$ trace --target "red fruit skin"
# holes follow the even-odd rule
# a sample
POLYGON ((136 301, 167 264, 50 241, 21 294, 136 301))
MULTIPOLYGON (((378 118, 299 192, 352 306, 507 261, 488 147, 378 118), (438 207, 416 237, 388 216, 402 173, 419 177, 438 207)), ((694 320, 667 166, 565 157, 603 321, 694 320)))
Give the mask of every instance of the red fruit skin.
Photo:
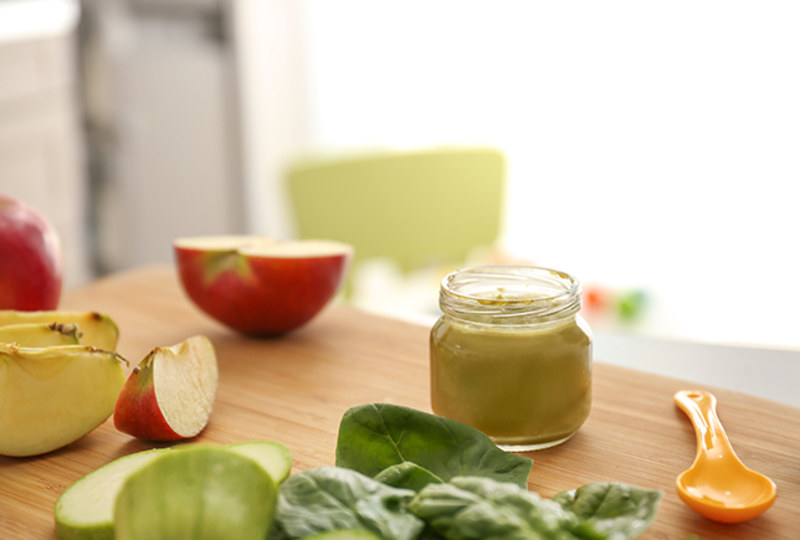
POLYGON ((281 335, 300 327, 320 312, 338 290, 350 260, 349 254, 301 258, 290 258, 247 256, 229 252, 224 254, 186 248, 176 248, 175 253, 181 282, 186 293, 198 307, 211 317, 231 328, 245 334, 267 336, 281 335))
POLYGON ((157 403, 153 381, 152 362, 149 357, 132 371, 121 391, 116 402, 113 419, 115 426, 118 430, 138 438, 154 441, 176 441, 184 438, 172 430, 165 419, 157 403))
POLYGON ((62 262, 57 236, 45 218, 31 206, 10 197, 0 195, 0 309, 11 309, 24 311, 53 310, 57 308, 60 298, 62 283, 62 262))

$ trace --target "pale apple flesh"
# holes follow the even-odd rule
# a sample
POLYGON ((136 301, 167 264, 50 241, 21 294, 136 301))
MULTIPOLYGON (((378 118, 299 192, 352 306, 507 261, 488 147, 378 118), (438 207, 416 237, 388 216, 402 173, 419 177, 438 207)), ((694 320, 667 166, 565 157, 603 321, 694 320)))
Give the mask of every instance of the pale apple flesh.
POLYGON ((175 250, 181 281, 187 295, 206 313, 229 327, 246 334, 267 335, 279 335, 300 327, 317 315, 336 293, 343 280, 353 253, 351 246, 337 242, 318 240, 288 241, 283 242, 256 236, 218 236, 180 239, 175 241, 175 250))
POLYGON ((119 329, 116 323, 109 315, 92 311, 71 311, 49 310, 34 311, 0 310, 0 327, 23 324, 36 324, 34 323, 65 325, 73 324, 78 326, 80 344, 108 351, 116 350, 119 334, 119 329))
POLYGON ((210 341, 202 336, 194 336, 172 347, 159 347, 150 352, 131 373, 118 397, 114 411, 114 421, 116 428, 135 437, 156 441, 172 441, 194 437, 204 429, 209 420, 218 383, 218 371, 215 351, 210 341))
POLYGON ((28 348, 10 344, 0 344, 0 455, 15 456, 29 456, 43 454, 65 446, 82 437, 104 422, 113 412, 115 400, 125 380, 120 358, 116 354, 80 345, 72 345, 38 348, 28 348))
POLYGON ((24 323, 15 325, 0 326, 0 343, 12 343, 24 347, 45 347, 67 345, 80 345, 80 331, 76 324, 69 324, 53 323, 49 324, 41 323, 24 323))
POLYGON ((41 214, 31 206, 12 198, 0 195, 0 267, 0 309, 36 310, 57 308, 60 298, 63 273, 60 246, 55 231, 41 214))

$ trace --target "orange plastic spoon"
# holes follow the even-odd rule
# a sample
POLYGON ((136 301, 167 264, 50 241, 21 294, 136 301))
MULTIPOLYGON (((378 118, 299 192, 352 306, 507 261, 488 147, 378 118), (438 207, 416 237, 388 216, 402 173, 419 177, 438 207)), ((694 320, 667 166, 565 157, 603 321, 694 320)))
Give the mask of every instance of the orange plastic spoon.
POLYGON ((777 493, 775 484, 771 479, 746 467, 736 455, 716 413, 716 397, 711 393, 693 390, 683 390, 674 395, 675 404, 688 415, 695 429, 697 441, 697 452, 693 465, 677 477, 676 483, 677 491, 682 500, 692 509, 710 519, 721 522, 732 523, 742 522, 760 515, 773 504, 777 493))

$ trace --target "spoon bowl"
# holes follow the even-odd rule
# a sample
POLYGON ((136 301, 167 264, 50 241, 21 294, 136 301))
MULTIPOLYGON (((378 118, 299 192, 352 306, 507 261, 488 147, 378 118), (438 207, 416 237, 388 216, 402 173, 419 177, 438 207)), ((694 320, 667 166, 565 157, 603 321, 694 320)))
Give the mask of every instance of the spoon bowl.
POLYGON ((675 394, 674 401, 689 417, 694 427, 697 440, 697 452, 693 465, 677 477, 676 486, 679 496, 690 508, 712 520, 728 523, 736 523, 752 519, 767 510, 774 503, 777 493, 776 486, 771 479, 746 467, 735 453, 716 413, 716 397, 711 393, 693 390, 683 390, 675 394))

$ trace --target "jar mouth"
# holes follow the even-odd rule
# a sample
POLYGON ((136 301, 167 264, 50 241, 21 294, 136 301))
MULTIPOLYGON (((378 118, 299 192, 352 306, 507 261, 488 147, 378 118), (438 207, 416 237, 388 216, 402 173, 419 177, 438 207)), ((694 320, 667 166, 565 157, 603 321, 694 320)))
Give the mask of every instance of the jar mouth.
POLYGON ((456 317, 479 322, 505 323, 509 324, 559 320, 577 313, 580 308, 581 298, 580 283, 575 277, 565 272, 545 267, 509 265, 494 265, 466 268, 449 274, 441 280, 440 305, 442 311, 456 317))

